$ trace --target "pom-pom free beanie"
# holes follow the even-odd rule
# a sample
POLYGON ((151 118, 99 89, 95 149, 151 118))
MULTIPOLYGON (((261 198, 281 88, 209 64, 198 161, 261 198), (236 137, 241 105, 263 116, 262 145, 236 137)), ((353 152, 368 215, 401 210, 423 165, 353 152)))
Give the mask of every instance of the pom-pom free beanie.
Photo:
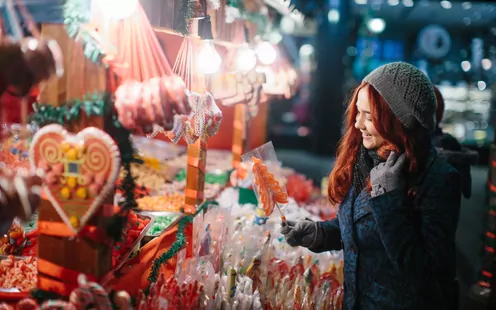
POLYGON ((417 68, 409 64, 402 62, 394 62, 382 66, 376 69, 366 76, 363 81, 374 87, 387 103, 395 115, 407 129, 415 129, 420 125, 430 133, 435 129, 436 121, 435 116, 437 103, 433 87, 426 75, 417 68))

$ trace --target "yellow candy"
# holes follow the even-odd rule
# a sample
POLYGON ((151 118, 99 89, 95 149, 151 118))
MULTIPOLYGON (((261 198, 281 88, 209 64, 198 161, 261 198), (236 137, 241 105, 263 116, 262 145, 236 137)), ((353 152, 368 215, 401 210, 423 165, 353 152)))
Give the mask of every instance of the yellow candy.
POLYGON ((71 216, 69 220, 70 223, 72 227, 77 228, 79 228, 80 223, 78 218, 74 216, 71 216))
POLYGON ((77 179, 74 177, 69 177, 68 179, 67 177, 67 182, 66 182, 69 187, 71 188, 75 188, 77 185, 77 179))
POLYGON ((64 189, 63 187, 60 193, 62 197, 62 198, 67 199, 69 199, 71 196, 71 192, 69 188, 68 187, 64 187, 64 189))
POLYGON ((78 197, 82 199, 86 199, 88 195, 87 189, 85 187, 81 187, 80 189, 79 187, 76 193, 78 197))
POLYGON ((86 151, 86 146, 83 144, 79 144, 77 147, 77 154, 78 158, 84 157, 83 156, 86 151))
POLYGON ((60 148, 62 151, 62 152, 66 153, 71 147, 70 143, 68 142, 62 142, 60 146, 60 148))
POLYGON ((66 158, 69 160, 76 160, 77 158, 78 153, 77 153, 76 149, 72 148, 66 152, 66 158))

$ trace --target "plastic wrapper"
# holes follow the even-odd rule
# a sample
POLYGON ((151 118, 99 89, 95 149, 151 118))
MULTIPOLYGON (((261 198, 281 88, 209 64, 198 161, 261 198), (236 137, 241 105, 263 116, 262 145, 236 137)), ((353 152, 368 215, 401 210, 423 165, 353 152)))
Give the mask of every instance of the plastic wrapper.
POLYGON ((267 217, 271 214, 277 206, 282 210, 286 206, 288 194, 284 184, 284 179, 282 175, 277 173, 280 164, 273 146, 271 141, 241 156, 244 163, 249 167, 249 179, 253 184, 259 205, 264 211, 267 217), (254 160, 253 158, 259 159, 267 167, 267 171, 261 181, 259 186, 256 185, 256 177, 253 172, 254 160), (268 180, 277 181, 275 182, 269 182, 268 180), (272 174, 273 178, 269 175, 272 174))
POLYGON ((1 143, 0 162, 12 169, 19 168, 25 168, 30 169, 28 155, 29 157, 29 149, 32 137, 38 129, 37 125, 28 124, 30 125, 12 124, 3 124, 1 134, 1 143))
POLYGON ((0 237, 0 255, 20 255, 23 247, 26 241, 25 234, 23 227, 18 219, 15 219, 6 234, 0 237))

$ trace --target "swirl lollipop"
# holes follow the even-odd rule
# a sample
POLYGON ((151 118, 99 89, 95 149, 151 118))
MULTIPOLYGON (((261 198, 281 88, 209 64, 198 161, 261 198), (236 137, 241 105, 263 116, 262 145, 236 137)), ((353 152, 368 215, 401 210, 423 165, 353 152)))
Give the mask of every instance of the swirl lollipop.
POLYGON ((276 205, 281 215, 281 219, 286 222, 286 218, 282 210, 278 204, 288 204, 288 197, 279 183, 275 178, 273 174, 269 172, 267 166, 263 163, 261 159, 252 156, 253 165, 252 170, 254 177, 254 181, 256 189, 260 197, 260 201, 262 204, 262 208, 266 215, 267 216, 271 215, 276 205))

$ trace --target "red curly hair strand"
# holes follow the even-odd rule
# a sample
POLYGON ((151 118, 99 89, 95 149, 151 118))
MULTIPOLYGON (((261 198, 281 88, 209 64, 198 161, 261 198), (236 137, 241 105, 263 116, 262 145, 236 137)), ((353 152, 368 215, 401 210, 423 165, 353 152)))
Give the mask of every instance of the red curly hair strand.
MULTIPOLYGON (((354 165, 359 155, 360 148, 362 143, 362 135, 360 131, 354 127, 357 114, 357 108, 356 104, 359 91, 363 89, 368 88, 370 107, 371 111, 372 121, 377 131, 385 140, 385 144, 378 149, 378 153, 381 158, 385 160, 389 155, 391 151, 402 153, 406 153, 408 165, 405 169, 408 174, 416 174, 424 167, 429 149, 427 143, 427 133, 422 131, 408 131, 394 114, 380 94, 370 85, 366 83, 362 83, 354 92, 346 112, 346 123, 347 127, 346 132, 342 138, 338 147, 336 160, 332 171, 329 178, 328 189, 328 196, 331 203, 336 204, 342 203, 352 186, 353 178, 354 165)), ((370 192, 370 183, 367 188, 370 192)))

